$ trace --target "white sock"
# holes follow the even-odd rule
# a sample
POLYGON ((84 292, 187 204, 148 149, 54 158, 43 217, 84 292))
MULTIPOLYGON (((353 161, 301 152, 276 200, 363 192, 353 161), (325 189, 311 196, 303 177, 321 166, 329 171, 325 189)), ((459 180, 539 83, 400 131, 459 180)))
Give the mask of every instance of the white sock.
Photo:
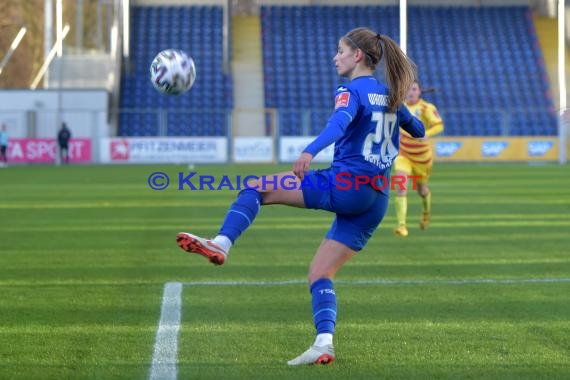
POLYGON ((317 335, 314 345, 320 347, 328 345, 332 345, 333 341, 333 334, 327 333, 323 333, 317 335))
POLYGON ((223 249, 226 253, 229 253, 230 248, 232 247, 232 243, 230 239, 227 237, 223 235, 217 235, 212 241, 217 245, 223 249))

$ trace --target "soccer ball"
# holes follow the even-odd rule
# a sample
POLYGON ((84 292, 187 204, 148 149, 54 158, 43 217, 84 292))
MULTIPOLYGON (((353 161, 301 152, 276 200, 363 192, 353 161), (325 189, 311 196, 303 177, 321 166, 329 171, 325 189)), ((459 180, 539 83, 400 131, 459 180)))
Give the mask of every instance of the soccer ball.
POLYGON ((153 60, 150 69, 150 78, 154 88, 162 93, 170 95, 180 95, 189 90, 194 83, 196 76, 196 71, 194 62, 191 57, 181 50, 167 49, 158 53, 153 60))

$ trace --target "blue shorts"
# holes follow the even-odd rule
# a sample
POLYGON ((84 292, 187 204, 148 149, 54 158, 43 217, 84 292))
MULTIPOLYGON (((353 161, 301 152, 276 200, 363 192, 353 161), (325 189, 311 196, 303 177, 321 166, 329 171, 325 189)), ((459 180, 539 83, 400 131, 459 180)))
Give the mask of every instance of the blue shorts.
POLYGON ((355 251, 360 251, 365 245, 382 220, 387 210, 389 197, 388 195, 376 190, 370 185, 360 185, 357 190, 353 183, 347 190, 347 186, 336 187, 334 181, 336 172, 331 168, 320 170, 310 170, 303 181, 309 181, 313 184, 328 184, 328 186, 303 186, 302 188, 305 205, 307 209, 319 209, 334 212, 336 217, 327 233, 326 238, 340 242, 355 251))

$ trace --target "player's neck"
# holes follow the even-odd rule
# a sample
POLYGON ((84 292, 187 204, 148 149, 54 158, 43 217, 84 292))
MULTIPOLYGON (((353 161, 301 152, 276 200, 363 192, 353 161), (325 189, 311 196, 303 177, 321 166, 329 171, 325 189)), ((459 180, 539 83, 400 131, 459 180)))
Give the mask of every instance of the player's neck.
POLYGON ((350 82, 351 81, 359 77, 373 76, 373 72, 370 69, 366 68, 361 68, 358 66, 354 68, 349 77, 350 82))

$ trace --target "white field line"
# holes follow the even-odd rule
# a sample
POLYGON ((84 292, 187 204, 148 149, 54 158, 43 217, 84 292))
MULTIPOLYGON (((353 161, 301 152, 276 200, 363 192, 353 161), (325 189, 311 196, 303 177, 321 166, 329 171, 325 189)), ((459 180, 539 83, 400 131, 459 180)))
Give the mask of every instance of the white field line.
MULTIPOLYGON (((157 331, 150 373, 150 380, 177 380, 177 364, 178 336, 181 319, 181 298, 183 286, 277 286, 307 284, 306 280, 283 280, 281 281, 204 281, 182 282, 170 282, 165 284, 162 301, 161 314, 157 331)), ((385 285, 389 286, 408 285, 461 285, 484 284, 500 285, 542 283, 570 283, 570 278, 538 278, 516 279, 461 279, 437 280, 334 280, 338 284, 361 285, 385 285)))
POLYGON ((151 368, 150 375, 150 380, 176 380, 177 376, 177 363, 178 335, 180 327, 181 315, 181 304, 182 284, 178 282, 171 282, 165 284, 162 301, 161 314, 156 336, 151 368))

